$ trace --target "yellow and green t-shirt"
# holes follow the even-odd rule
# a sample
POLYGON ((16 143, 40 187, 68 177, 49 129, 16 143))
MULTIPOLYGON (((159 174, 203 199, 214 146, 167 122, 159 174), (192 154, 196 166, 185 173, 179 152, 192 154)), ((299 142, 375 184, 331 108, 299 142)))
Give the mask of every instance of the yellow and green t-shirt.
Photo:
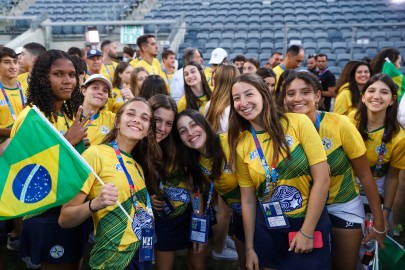
MULTIPOLYGON (((17 88, 8 88, 4 87, 5 92, 16 117, 23 111, 24 107, 24 101, 21 99, 20 90, 17 86, 17 88)), ((2 91, 0 91, 0 128, 11 128, 15 120, 12 115, 8 105, 2 91)), ((6 137, 1 137, 0 135, 0 143, 1 143, 7 139, 6 137)), ((24 96, 24 91, 23 94, 24 96)))
POLYGON ((120 89, 116 87, 111 90, 111 96, 108 100, 106 104, 106 110, 110 111, 114 113, 117 113, 118 111, 125 102, 120 89))
POLYGON ((100 70, 100 74, 107 78, 112 84, 114 78, 115 70, 118 64, 119 63, 113 62, 111 63, 113 64, 103 64, 100 70))
POLYGON ((25 96, 27 95, 27 91, 30 78, 30 76, 29 72, 24 72, 26 73, 19 74, 17 77, 17 81, 19 82, 25 96))
POLYGON ((281 65, 277 65, 277 66, 273 68, 274 73, 275 71, 276 77, 276 83, 275 87, 276 89, 279 83, 280 79, 280 78, 283 73, 285 70, 281 65))
POLYGON ((159 62, 155 57, 152 62, 152 65, 147 62, 143 59, 138 62, 135 66, 136 67, 141 67, 145 68, 148 74, 151 75, 159 75, 165 80, 164 75, 162 71, 161 66, 159 62))
MULTIPOLYGON (((285 132, 285 138, 290 149, 291 159, 287 158, 285 153, 280 153, 276 165, 278 175, 277 188, 272 194, 271 200, 275 201, 279 201, 286 215, 291 218, 301 218, 305 216, 308 204, 308 201, 313 182, 310 172, 310 166, 326 161, 327 159, 321 140, 313 124, 306 115, 295 114, 287 113, 286 115, 289 121, 288 125, 283 119, 282 122, 285 132)), ((266 184, 265 174, 253 137, 249 130, 245 130, 240 136, 236 151, 236 174, 240 187, 255 187, 257 198, 263 198, 266 184)), ((266 160, 268 166, 272 166, 273 146, 269 133, 257 131, 256 133, 266 160)))
POLYGON ((94 115, 94 119, 93 120, 89 120, 87 126, 88 128, 87 133, 87 137, 89 140, 91 145, 97 145, 101 143, 105 136, 114 126, 115 120, 115 114, 111 112, 107 111, 101 111, 94 115))
POLYGON ((356 111, 357 109, 352 103, 352 95, 350 90, 346 87, 340 89, 338 94, 336 97, 334 107, 334 111, 332 112, 339 114, 348 116, 351 112, 356 111))
MULTIPOLYGON (((239 185, 236 176, 235 172, 231 170, 228 162, 224 162, 222 173, 219 179, 215 179, 214 184, 215 189, 225 202, 228 206, 241 215, 241 197, 239 185)), ((222 149, 225 155, 226 160, 229 160, 230 151, 228 141, 228 133, 223 133, 219 135, 222 149)), ((208 169, 210 172, 212 169, 212 160, 206 158, 200 155, 200 163, 203 167, 208 169)), ((208 179, 209 175, 203 170, 203 171, 208 179)))
MULTIPOLYGON (((132 227, 132 223, 116 204, 93 213, 93 217, 95 232, 95 244, 91 252, 90 265, 91 269, 115 269, 119 270, 124 269, 132 259, 140 245, 139 241, 132 227)), ((111 145, 96 145, 90 147, 83 153, 83 157, 94 170, 97 175, 106 183, 113 183, 118 189, 118 200, 130 216, 134 218, 135 210, 127 178, 118 160, 114 150, 111 145)), ((121 151, 122 158, 127 170, 131 177, 134 184, 135 194, 139 205, 143 210, 147 212, 146 203, 147 190, 145 184, 141 167, 135 161, 130 155, 121 151), (137 166, 140 170, 138 173, 137 166)), ((92 173, 83 185, 81 191, 87 195, 87 199, 89 200, 99 195, 102 186, 92 173)))
MULTIPOLYGON (((164 194, 169 200, 174 208, 174 211, 167 217, 171 218, 179 216, 185 213, 187 209, 191 202, 190 190, 187 183, 181 175, 180 170, 175 170, 170 177, 162 178, 160 179, 163 186, 163 190, 164 194)), ((158 215, 162 215, 159 212, 158 215)))
POLYGON ((359 187, 356 180, 354 171, 351 165, 351 160, 360 157, 366 153, 366 148, 360 134, 347 117, 333 113, 321 112, 321 121, 319 131, 319 135, 321 138, 330 168, 330 180, 329 195, 327 204, 340 203, 344 203, 353 200, 359 193, 359 187))
MULTIPOLYGON (((204 115, 205 109, 205 107, 209 100, 207 96, 204 93, 203 95, 198 97, 199 101, 199 106, 198 111, 199 109, 200 113, 204 115)), ((186 109, 187 107, 187 105, 186 96, 183 96, 179 101, 177 105, 179 113, 186 109)))
POLYGON ((212 68, 208 67, 207 66, 204 70, 204 74, 208 83, 209 86, 212 92, 214 89, 214 84, 212 79, 213 75, 212 68))

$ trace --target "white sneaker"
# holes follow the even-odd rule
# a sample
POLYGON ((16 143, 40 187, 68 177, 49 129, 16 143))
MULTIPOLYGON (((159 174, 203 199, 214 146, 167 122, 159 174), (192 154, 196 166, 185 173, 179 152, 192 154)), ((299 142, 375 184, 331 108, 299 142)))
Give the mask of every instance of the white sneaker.
POLYGON ((15 251, 19 250, 20 241, 19 237, 13 237, 10 235, 8 235, 7 240, 7 248, 10 250, 15 251))
POLYGON ((215 260, 237 260, 238 258, 237 252, 234 250, 227 247, 225 247, 223 251, 220 253, 218 253, 213 250, 212 253, 212 258, 215 260))
POLYGON ((231 249, 236 250, 235 243, 233 239, 228 235, 226 239, 225 240, 225 246, 231 249))
POLYGON ((24 257, 20 259, 23 259, 21 260, 25 262, 27 268, 32 269, 40 268, 41 266, 40 264, 38 265, 32 263, 30 257, 24 257))

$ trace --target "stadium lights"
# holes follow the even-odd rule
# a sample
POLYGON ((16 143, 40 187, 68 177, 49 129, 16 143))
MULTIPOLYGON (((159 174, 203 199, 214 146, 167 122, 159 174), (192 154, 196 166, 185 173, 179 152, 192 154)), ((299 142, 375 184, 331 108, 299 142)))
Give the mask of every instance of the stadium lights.
POLYGON ((391 0, 392 3, 396 4, 400 4, 405 3, 405 0, 391 0))
POLYGON ((94 46, 95 46, 100 42, 100 38, 99 33, 96 27, 92 26, 94 27, 87 27, 86 37, 86 41, 90 43, 94 46))

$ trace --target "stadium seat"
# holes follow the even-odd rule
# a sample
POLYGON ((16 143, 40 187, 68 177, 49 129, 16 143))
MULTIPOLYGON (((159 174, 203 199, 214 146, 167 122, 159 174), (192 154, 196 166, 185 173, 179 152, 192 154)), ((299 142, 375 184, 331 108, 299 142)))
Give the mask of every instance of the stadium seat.
POLYGON ((273 49, 273 43, 270 43, 264 42, 260 44, 260 50, 261 54, 265 54, 270 55, 272 53, 273 49))
POLYGON ((328 68, 330 72, 334 74, 337 78, 338 77, 341 75, 342 68, 338 66, 329 66, 328 68))
POLYGON ((261 41, 262 43, 273 42, 273 33, 271 32, 262 32, 261 37, 261 41))
POLYGON ((233 45, 232 51, 233 53, 244 54, 245 52, 245 43, 243 42, 235 42, 233 45))
POLYGON ((332 44, 328 42, 319 42, 317 47, 317 51, 318 53, 331 54, 332 50, 332 44))
POLYGON ((311 43, 315 41, 314 35, 311 31, 311 33, 307 33, 303 32, 301 35, 302 44, 303 43, 311 43))
POLYGON ((328 34, 325 32, 318 31, 320 32, 315 32, 315 38, 316 42, 327 42, 328 40, 328 34))
POLYGON ((317 52, 317 44, 312 42, 305 42, 307 43, 303 43, 303 47, 306 54, 313 54, 317 52))
POLYGON ((345 42, 335 42, 333 43, 332 44, 332 51, 334 54, 343 53, 347 53, 348 51, 347 43, 345 42))
POLYGON ((372 41, 377 42, 385 41, 386 39, 386 33, 384 32, 373 32, 372 31, 371 36, 372 41))
POLYGON ((382 41, 377 44, 379 44, 379 48, 380 50, 385 48, 394 47, 394 42, 390 41, 382 41))
POLYGON ((347 62, 351 60, 351 55, 349 54, 337 54, 336 57, 337 58, 336 62, 339 67, 343 68, 346 64, 347 62))

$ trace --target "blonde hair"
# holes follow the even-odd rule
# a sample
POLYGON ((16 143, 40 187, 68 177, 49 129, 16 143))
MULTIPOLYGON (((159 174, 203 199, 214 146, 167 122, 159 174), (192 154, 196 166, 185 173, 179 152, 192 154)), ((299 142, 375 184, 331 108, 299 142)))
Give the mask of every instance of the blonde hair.
POLYGON ((131 73, 130 78, 130 89, 133 95, 136 97, 140 95, 140 90, 138 87, 138 74, 143 71, 144 72, 147 74, 148 74, 147 70, 145 68, 141 67, 135 67, 131 73))

